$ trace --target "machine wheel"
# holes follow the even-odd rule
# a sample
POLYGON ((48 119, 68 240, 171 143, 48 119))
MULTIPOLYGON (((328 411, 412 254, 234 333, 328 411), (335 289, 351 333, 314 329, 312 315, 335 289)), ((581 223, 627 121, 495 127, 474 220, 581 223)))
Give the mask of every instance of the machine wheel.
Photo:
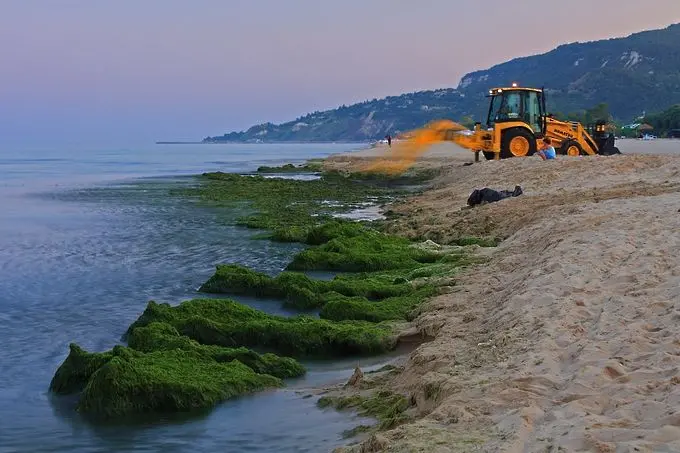
POLYGON ((494 160, 495 156, 495 153, 490 151, 482 151, 483 154, 486 160, 494 160))
POLYGON ((585 153, 581 146, 577 141, 571 140, 566 140, 560 148, 560 154, 568 156, 575 157, 581 155, 585 155, 585 153))
POLYGON ((506 132, 503 137, 503 141, 501 149, 501 158, 519 157, 532 156, 536 151, 537 147, 536 140, 532 133, 519 127, 518 129, 512 129, 506 132))

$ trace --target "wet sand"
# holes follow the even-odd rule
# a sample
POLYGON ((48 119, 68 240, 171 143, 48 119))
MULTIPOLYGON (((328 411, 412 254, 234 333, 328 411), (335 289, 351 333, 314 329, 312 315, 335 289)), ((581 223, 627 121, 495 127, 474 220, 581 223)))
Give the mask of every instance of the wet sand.
MULTIPOLYGON (((504 241, 489 254, 490 259, 455 276, 455 290, 432 299, 414 322, 415 329, 434 338, 407 356, 404 371, 392 378, 388 386, 411 396, 415 421, 375 435, 347 451, 434 452, 465 451, 541 452, 564 451, 620 452, 680 451, 680 140, 621 140, 618 144, 623 156, 563 158, 545 162, 537 158, 521 158, 462 165, 473 160, 473 153, 442 144, 426 154, 417 165, 444 169, 431 190, 388 208, 393 212, 389 228, 396 233, 445 243, 465 235, 502 237, 504 241), (521 196, 469 209, 464 204, 474 188, 512 189, 517 184, 525 190, 521 196)), ((379 152, 374 149, 351 155, 331 157, 325 165, 335 168, 349 168, 379 152)))

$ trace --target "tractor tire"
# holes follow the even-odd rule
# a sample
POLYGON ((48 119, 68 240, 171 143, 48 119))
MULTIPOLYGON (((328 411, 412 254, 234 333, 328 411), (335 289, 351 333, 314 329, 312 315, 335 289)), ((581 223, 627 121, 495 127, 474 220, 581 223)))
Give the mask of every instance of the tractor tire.
POLYGON ((494 160, 495 158, 495 153, 490 151, 484 151, 482 152, 486 160, 494 160))
POLYGON ((581 155, 587 155, 581 146, 577 141, 573 140, 566 140, 560 148, 559 153, 566 156, 575 157, 581 155))
POLYGON ((502 142, 500 158, 502 159, 514 157, 520 157, 531 156, 537 151, 537 144, 534 135, 525 129, 517 128, 515 129, 511 129, 504 134, 502 142))

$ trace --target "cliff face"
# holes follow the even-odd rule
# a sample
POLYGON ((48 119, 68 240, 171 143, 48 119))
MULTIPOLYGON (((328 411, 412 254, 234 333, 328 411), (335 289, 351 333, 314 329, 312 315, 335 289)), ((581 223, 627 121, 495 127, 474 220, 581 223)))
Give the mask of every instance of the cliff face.
POLYGON ((488 103, 485 95, 490 87, 505 86, 515 80, 524 86, 545 87, 548 94, 548 107, 550 111, 569 112, 585 109, 599 103, 606 103, 615 117, 626 121, 645 112, 659 111, 680 102, 680 23, 663 29, 641 32, 626 37, 582 43, 566 44, 544 54, 514 59, 487 69, 470 73, 464 76, 456 88, 451 88, 410 93, 373 100, 322 112, 315 112, 282 124, 267 123, 254 126, 246 131, 205 138, 205 142, 254 141, 361 141, 379 139, 388 133, 395 134, 419 127, 431 120, 444 118, 458 120, 465 116, 482 119, 488 103))

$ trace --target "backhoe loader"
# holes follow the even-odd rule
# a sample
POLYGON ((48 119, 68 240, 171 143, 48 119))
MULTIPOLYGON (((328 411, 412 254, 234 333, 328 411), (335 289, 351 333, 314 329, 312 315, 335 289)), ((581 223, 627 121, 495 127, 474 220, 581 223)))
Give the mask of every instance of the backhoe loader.
POLYGON ((615 136, 606 131, 606 121, 600 120, 590 127, 585 127, 579 122, 561 121, 546 113, 544 89, 518 87, 514 82, 511 87, 490 89, 488 96, 490 100, 485 127, 478 121, 472 130, 448 129, 441 131, 443 141, 452 141, 461 146, 477 153, 481 151, 487 160, 534 155, 537 149, 537 141, 544 137, 549 137, 558 154, 570 156, 589 155, 609 155, 621 153, 615 145, 615 136))

